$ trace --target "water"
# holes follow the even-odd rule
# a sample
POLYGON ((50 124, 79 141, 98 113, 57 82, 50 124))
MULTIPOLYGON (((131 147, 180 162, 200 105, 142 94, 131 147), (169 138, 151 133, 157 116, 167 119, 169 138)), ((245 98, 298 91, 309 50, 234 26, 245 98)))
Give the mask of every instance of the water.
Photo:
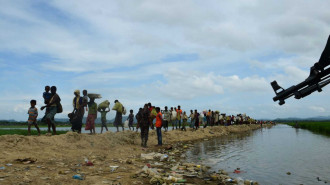
POLYGON ((187 152, 188 161, 207 165, 211 166, 211 170, 217 171, 219 169, 224 169, 233 177, 240 177, 244 179, 256 180, 261 184, 281 184, 285 185, 298 184, 311 185, 320 184, 324 184, 326 180, 330 185, 330 137, 314 134, 308 130, 296 129, 290 127, 286 125, 277 125, 270 129, 266 128, 242 135, 235 135, 228 138, 218 138, 207 141, 196 143, 192 150, 187 152), (236 168, 240 168, 243 172, 239 174, 232 173, 236 168), (287 175, 287 172, 291 172, 291 175, 287 175), (321 181, 316 180, 318 176, 321 181))

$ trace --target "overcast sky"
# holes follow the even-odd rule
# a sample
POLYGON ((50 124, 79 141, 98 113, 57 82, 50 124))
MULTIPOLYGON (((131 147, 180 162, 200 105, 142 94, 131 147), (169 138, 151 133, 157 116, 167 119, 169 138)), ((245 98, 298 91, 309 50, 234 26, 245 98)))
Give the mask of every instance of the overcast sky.
MULTIPOLYGON (((56 85, 65 111, 55 117, 64 118, 72 109, 73 90, 86 89, 92 93, 100 93, 104 97, 96 103, 107 99, 112 102, 117 98, 127 108, 135 111, 145 103, 150 102, 159 107, 181 105, 183 110, 198 109, 212 109, 229 114, 244 113, 259 118, 329 116, 330 85, 321 93, 315 93, 301 100, 290 99, 281 107, 271 99, 275 95, 269 83, 276 79, 280 85, 286 88, 307 78, 310 68, 319 58, 323 50, 330 32, 330 1, 317 0, 311 1, 276 0, 272 1, 244 0, 239 1, 155 0, 114 1, 102 0, 91 1, 83 0, 51 0, 47 1, 29 0, 0 0, 0 101, 0 119, 26 120, 30 99, 37 99, 39 109, 43 102, 42 95, 45 85, 56 85)), ((107 119, 112 119, 115 113, 111 112, 107 119)))

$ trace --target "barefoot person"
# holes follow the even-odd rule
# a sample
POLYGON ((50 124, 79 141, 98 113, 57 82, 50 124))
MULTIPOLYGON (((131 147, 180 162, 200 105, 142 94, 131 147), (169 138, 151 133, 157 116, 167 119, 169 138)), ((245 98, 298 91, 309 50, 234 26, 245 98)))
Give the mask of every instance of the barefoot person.
POLYGON ((87 117, 85 130, 90 130, 90 134, 95 134, 95 120, 97 117, 97 104, 93 101, 95 101, 95 98, 91 97, 90 96, 90 100, 88 104, 88 117, 87 117))
POLYGON ((71 130, 74 132, 82 133, 81 132, 82 124, 82 120, 85 112, 84 109, 85 105, 87 104, 81 96, 80 98, 80 92, 79 90, 75 90, 74 93, 75 97, 73 100, 73 112, 70 114, 69 115, 71 124, 72 124, 71 130))
POLYGON ((134 124, 134 116, 133 111, 131 108, 130 113, 127 119, 129 122, 128 127, 129 125, 129 130, 131 130, 131 126, 133 131, 134 131, 133 122, 134 124))
POLYGON ((31 126, 32 125, 34 125, 36 128, 38 132, 39 137, 40 135, 40 130, 37 124, 38 110, 35 106, 36 104, 36 100, 31 100, 30 103, 31 106, 28 111, 29 116, 28 121, 28 135, 31 135, 31 130, 30 132, 31 126))
POLYGON ((106 123, 107 122, 106 118, 106 114, 111 111, 110 110, 110 109, 109 107, 107 108, 102 108, 97 110, 101 113, 101 134, 103 133, 103 129, 104 127, 107 132, 108 130, 106 123), (107 109, 109 110, 106 110, 107 109))
POLYGON ((51 126, 53 131, 53 135, 56 135, 56 128, 54 119, 55 115, 57 112, 61 112, 63 110, 58 110, 58 106, 61 107, 60 104, 59 106, 61 100, 59 96, 56 92, 57 90, 56 86, 52 86, 51 89, 52 98, 51 99, 46 106, 41 107, 41 111, 42 110, 47 107, 49 108, 49 112, 46 114, 45 118, 48 125, 48 133, 50 133, 50 126, 51 126))
POLYGON ((162 146, 162 132, 161 134, 162 122, 163 118, 162 117, 162 113, 160 112, 160 108, 158 107, 156 107, 156 113, 157 111, 156 120, 156 125, 155 123, 157 135, 158 145, 156 146, 162 146))
POLYGON ((142 118, 142 114, 143 110, 142 108, 139 108, 139 110, 135 117, 137 121, 136 132, 137 132, 140 127, 142 118))
POLYGON ((115 104, 112 109, 113 110, 117 111, 116 112, 115 120, 114 122, 114 126, 116 126, 117 130, 118 133, 119 131, 119 126, 121 126, 123 131, 124 131, 124 127, 122 121, 123 105, 117 100, 114 101, 115 104))
POLYGON ((148 104, 145 104, 144 107, 141 112, 141 119, 140 123, 141 133, 141 146, 145 148, 147 147, 147 145, 149 129, 150 124, 153 124, 151 123, 150 122, 150 112, 148 108, 148 104))

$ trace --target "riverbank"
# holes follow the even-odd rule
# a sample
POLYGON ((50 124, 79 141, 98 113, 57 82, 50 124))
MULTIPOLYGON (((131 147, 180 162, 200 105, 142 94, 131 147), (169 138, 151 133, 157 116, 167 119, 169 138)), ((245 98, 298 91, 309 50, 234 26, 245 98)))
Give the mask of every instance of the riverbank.
MULTIPOLYGON (((26 130, 28 126, 27 123, 23 123, 25 124, 13 125, 0 125, 0 129, 3 128, 26 128, 26 130)), ((56 124, 56 127, 61 127, 59 128, 68 127, 70 129, 72 125, 70 124, 56 124)), ((48 128, 48 125, 44 124, 38 124, 39 128, 48 128)), ((108 128, 112 127, 115 128, 112 123, 108 123, 107 126, 108 128)), ((101 124, 95 124, 95 127, 101 127, 101 124)), ((133 124, 134 128, 136 128, 136 124, 133 124)), ((83 124, 83 129, 85 126, 85 124, 83 124)), ((35 128, 34 125, 33 128, 35 128)))
POLYGON ((313 132, 330 136, 330 122, 313 122, 307 121, 305 122, 300 122, 294 123, 296 122, 284 123, 286 124, 296 128, 300 128, 309 130, 313 132))
MULTIPOLYGON (((210 127, 196 131, 190 131, 184 132, 176 130, 168 132, 163 132, 163 139, 164 147, 155 147, 157 141, 155 131, 150 131, 148 144, 149 148, 145 149, 140 147, 140 134, 132 131, 128 131, 116 133, 110 132, 94 135, 80 134, 69 132, 67 134, 52 136, 24 136, 12 135, 0 136, 0 144, 1 149, 0 166, 5 168, 0 171, 0 183, 9 184, 71 184, 114 184, 118 183, 125 184, 149 184, 151 179, 143 175, 137 175, 146 164, 146 161, 141 159, 141 154, 147 154, 153 152, 165 153, 167 150, 169 154, 174 152, 173 159, 177 162, 184 159, 180 154, 189 148, 189 143, 199 140, 229 135, 232 133, 241 133, 259 129, 260 125, 240 125, 238 126, 228 126, 210 127), (71 178, 77 174, 83 176, 85 180, 78 180, 71 178), (15 160, 20 159, 25 159, 30 157, 29 162, 22 163, 15 160), (85 158, 93 163, 93 166, 85 166, 85 158), (115 166, 120 166, 111 172, 111 165, 113 170, 115 166), (165 148, 172 145, 172 148, 165 148), (173 151, 180 151, 177 154, 173 151)), ((187 181, 191 183, 197 182, 192 178, 187 181)))
MULTIPOLYGON (((20 135, 27 136, 28 134, 27 128, 23 130, 21 129, 1 129, 0 127, 0 136, 5 135, 20 135)), ((31 135, 33 135, 37 136, 38 134, 38 133, 34 126, 32 127, 31 128, 31 135)), ((69 131, 57 131, 56 134, 58 135, 65 134, 69 131)), ((45 131, 41 130, 41 135, 47 134, 48 132, 49 131, 45 131)))

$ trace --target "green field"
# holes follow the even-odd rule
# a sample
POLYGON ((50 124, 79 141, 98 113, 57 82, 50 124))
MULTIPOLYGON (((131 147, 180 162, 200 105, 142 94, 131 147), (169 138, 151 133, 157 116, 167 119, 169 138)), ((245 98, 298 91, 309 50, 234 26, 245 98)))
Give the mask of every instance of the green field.
MULTIPOLYGON (((0 135, 12 135, 16 134, 19 135, 25 135, 25 137, 28 133, 27 128, 26 130, 20 129, 0 129, 0 135)), ((38 135, 38 134, 37 130, 33 127, 31 127, 31 135, 38 135)), ((68 132, 69 131, 57 131, 57 135, 64 134, 68 132)), ((41 134, 45 134, 48 132, 46 131, 41 131, 41 134)))
MULTIPOLYGON (((312 131, 316 133, 324 134, 325 135, 329 135, 330 137, 330 122, 319 122, 303 121, 299 122, 298 120, 298 128, 306 129, 312 131)), ((285 123, 287 124, 294 127, 296 123, 295 122, 291 122, 289 123, 285 123)))

